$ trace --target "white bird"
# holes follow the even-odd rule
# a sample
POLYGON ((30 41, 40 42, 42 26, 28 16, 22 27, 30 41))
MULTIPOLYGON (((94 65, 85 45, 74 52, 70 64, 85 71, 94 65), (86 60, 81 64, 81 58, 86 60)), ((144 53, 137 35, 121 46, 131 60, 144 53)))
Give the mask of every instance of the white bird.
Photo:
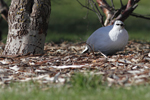
POLYGON ((100 51, 106 55, 111 55, 117 52, 118 51, 120 51, 124 49, 128 42, 128 33, 124 27, 124 23, 122 21, 118 20, 116 20, 114 24, 109 26, 103 27, 102 27, 98 29, 88 38, 86 44, 87 42, 87 45, 85 49, 82 53, 90 52, 92 48, 92 51, 98 52, 100 51))

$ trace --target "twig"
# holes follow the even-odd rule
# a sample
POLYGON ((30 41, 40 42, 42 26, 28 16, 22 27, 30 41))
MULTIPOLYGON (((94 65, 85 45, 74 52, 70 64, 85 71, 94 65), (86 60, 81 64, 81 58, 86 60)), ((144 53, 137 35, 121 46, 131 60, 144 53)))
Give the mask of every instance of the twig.
POLYGON ((76 1, 83 7, 91 11, 95 12, 98 17, 99 20, 103 27, 105 25, 103 24, 104 22, 103 22, 103 16, 99 10, 97 6, 93 0, 88 0, 89 3, 89 2, 92 8, 92 9, 84 5, 79 0, 76 1), (95 6, 96 10, 94 9, 94 6, 95 6), (92 1, 92 3, 90 1, 92 1), (93 6, 93 5, 95 5, 93 6), (93 4, 92 3, 93 3, 93 4))
POLYGON ((97 12, 88 7, 84 5, 78 0, 77 1, 82 7, 87 8, 87 9, 96 13, 97 12))
POLYGON ((7 21, 9 20, 7 20, 8 16, 8 11, 9 9, 6 3, 2 0, 0 0, 0 13, 3 18, 7 21))
POLYGON ((113 1, 114 0, 111 0, 113 10, 114 8, 115 10, 115 7, 113 1))
POLYGON ((138 0, 134 0, 136 1, 130 0, 128 0, 128 2, 124 11, 122 7, 121 9, 122 13, 121 11, 120 14, 115 18, 117 19, 110 20, 112 21, 108 24, 111 25, 116 21, 114 20, 119 20, 123 21, 127 19, 138 5, 136 4, 140 1, 138 0))
POLYGON ((52 81, 56 82, 58 80, 59 83, 58 77, 61 75, 61 72, 59 72, 54 76, 54 80, 52 81))
POLYGON ((122 2, 122 0, 120 0, 121 6, 121 8, 124 6, 122 2))
MULTIPOLYGON (((104 26, 107 26, 109 24, 112 17, 115 9, 108 4, 106 0, 97 0, 97 2, 99 6, 102 10, 106 17, 104 24, 104 26)), ((112 0, 112 2, 113 2, 113 1, 112 0)))
POLYGON ((99 50, 100 53, 106 58, 108 58, 106 55, 99 50))
POLYGON ((146 16, 134 13, 131 13, 131 17, 132 16, 140 18, 146 19, 150 20, 150 17, 146 17, 146 16))
POLYGON ((103 27, 104 25, 103 16, 99 10, 96 4, 93 0, 88 0, 91 2, 88 2, 92 5, 91 6, 96 13, 97 17, 98 15, 99 20, 103 27), (95 9, 96 7, 96 11, 95 9), (94 5, 94 6, 93 7, 93 5, 94 5), (94 9, 94 7, 95 7, 95 8, 94 9))

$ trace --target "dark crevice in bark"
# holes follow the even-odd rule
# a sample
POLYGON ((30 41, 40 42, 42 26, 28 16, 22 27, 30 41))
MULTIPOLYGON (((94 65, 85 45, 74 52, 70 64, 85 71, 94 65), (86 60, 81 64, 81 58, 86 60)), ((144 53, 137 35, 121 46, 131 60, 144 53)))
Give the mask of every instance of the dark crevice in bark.
POLYGON ((34 4, 34 0, 29 1, 31 2, 30 5, 29 10, 30 8, 29 13, 30 15, 32 13, 32 9, 34 4))

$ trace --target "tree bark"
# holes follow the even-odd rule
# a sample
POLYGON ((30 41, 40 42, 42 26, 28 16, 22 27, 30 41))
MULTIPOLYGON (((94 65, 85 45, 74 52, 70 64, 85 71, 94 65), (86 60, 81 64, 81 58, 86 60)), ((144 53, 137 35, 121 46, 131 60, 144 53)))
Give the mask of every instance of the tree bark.
POLYGON ((51 7, 50 0, 12 0, 11 3, 11 5, 9 9, 8 18, 8 22, 9 28, 6 45, 3 54, 6 55, 17 55, 36 54, 42 54, 44 50, 43 51, 44 47, 45 39, 47 33, 46 33, 48 26, 48 21, 51 10, 51 7))
POLYGON ((141 0, 128 0, 128 1, 127 5, 123 6, 122 1, 123 0, 120 0, 121 6, 121 8, 120 9, 116 11, 116 9, 114 7, 113 0, 111 0, 113 6, 111 6, 105 1, 107 0, 96 0, 99 6, 102 10, 106 17, 104 25, 106 26, 111 25, 117 20, 125 21, 125 19, 127 19, 132 13, 137 6, 137 3, 141 0))

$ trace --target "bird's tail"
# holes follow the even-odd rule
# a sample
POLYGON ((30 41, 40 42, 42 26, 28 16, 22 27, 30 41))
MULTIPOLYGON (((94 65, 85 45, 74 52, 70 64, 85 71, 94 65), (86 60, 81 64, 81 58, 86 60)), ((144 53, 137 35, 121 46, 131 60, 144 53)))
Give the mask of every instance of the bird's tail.
POLYGON ((82 51, 82 55, 84 53, 88 53, 89 51, 89 49, 86 45, 86 48, 82 51))

